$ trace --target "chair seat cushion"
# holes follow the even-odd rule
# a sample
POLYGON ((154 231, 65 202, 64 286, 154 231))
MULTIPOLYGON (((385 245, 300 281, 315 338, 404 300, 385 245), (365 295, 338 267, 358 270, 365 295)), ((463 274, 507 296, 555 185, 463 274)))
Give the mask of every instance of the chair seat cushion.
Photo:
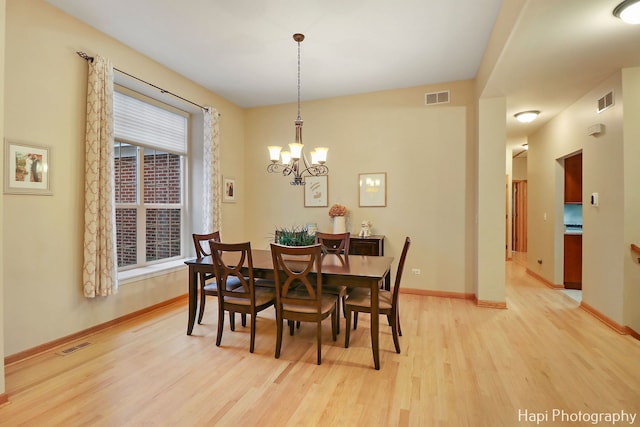
MULTIPOLYGON (((236 277, 228 277, 226 284, 227 290, 233 290, 237 288, 242 286, 240 280, 236 277)), ((215 280, 213 282, 207 283, 204 287, 205 293, 215 295, 217 295, 217 284, 215 280)))
POLYGON ((262 287, 275 288, 275 282, 274 280, 266 279, 254 279, 254 283, 256 287, 262 287))
MULTIPOLYGON (((363 307, 371 307, 371 295, 369 289, 361 288, 357 288, 350 292, 348 297, 346 301, 346 306, 363 307)), ((378 290, 379 302, 379 310, 387 309, 391 309, 392 303, 392 292, 384 290, 378 290)))
MULTIPOLYGON (((332 294, 323 294, 321 301, 321 313, 326 313, 330 311, 336 306, 337 296, 332 294)), ((309 306, 293 304, 283 304, 283 310, 286 311, 301 313, 315 313, 317 309, 315 306, 309 306)), ((289 294, 290 297, 303 298, 308 298, 309 294, 303 291, 296 291, 289 294)))
MULTIPOLYGON (((275 301, 275 290, 270 288, 262 287, 255 287, 255 302, 256 306, 261 306, 269 303, 275 301)), ((225 303, 240 305, 250 306, 250 298, 240 297, 226 296, 224 299, 225 303)), ((237 288, 232 291, 235 292, 244 292, 243 288, 237 288)))
POLYGON ((323 285, 322 289, 323 293, 327 293, 329 294, 341 296, 341 297, 346 295, 347 293, 347 287, 342 285, 323 285))

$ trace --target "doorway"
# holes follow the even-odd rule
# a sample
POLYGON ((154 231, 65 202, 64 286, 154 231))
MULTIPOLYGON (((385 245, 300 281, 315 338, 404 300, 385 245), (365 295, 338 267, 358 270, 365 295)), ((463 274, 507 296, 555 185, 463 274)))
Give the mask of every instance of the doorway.
POLYGON ((512 198, 513 202, 512 207, 512 250, 516 252, 527 252, 527 180, 514 180, 512 183, 512 198))

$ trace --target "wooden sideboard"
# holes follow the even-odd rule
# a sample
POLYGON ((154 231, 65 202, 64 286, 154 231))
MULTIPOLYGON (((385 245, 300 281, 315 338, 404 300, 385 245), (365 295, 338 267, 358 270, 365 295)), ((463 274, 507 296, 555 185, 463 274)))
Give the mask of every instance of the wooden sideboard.
POLYGON ((362 237, 354 236, 350 237, 350 245, 349 254, 355 255, 384 256, 384 235, 372 235, 367 237, 362 237))

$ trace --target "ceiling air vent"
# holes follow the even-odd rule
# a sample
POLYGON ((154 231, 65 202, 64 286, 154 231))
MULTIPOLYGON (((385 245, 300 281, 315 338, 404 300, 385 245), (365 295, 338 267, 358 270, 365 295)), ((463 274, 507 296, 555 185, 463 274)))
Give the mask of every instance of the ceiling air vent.
POLYGON ((429 93, 425 93, 425 105, 432 105, 449 103, 450 95, 449 89, 445 91, 429 93))
POLYGON ((599 113, 609 108, 614 105, 614 96, 613 91, 610 91, 602 97, 597 101, 597 112, 599 113))

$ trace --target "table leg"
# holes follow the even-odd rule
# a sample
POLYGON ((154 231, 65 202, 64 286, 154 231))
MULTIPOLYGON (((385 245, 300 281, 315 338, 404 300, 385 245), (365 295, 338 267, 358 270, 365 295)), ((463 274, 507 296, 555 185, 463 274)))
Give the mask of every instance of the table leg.
POLYGON ((188 312, 188 322, 187 335, 191 335, 192 333, 195 321, 197 308, 197 291, 198 273, 190 265, 189 270, 189 275, 188 312))
POLYGON ((379 347, 379 307, 378 286, 378 282, 373 282, 371 289, 371 335, 372 349, 375 369, 378 370, 380 369, 379 347))

